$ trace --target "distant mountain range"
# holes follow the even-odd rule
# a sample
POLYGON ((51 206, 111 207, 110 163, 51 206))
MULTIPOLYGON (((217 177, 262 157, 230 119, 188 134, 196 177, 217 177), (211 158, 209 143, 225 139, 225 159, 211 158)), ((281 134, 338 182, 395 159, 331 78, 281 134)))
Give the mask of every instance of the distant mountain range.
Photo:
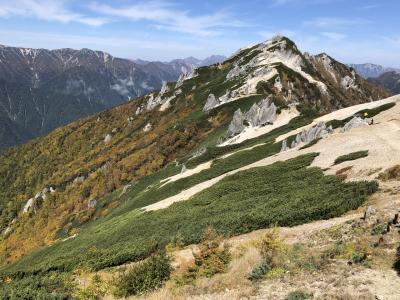
POLYGON ((77 50, 69 49, 62 49, 52 50, 9 47, 0 45, 0 150, 25 142, 31 139, 47 133, 56 128, 81 118, 120 104, 128 100, 161 88, 164 82, 177 80, 180 75, 191 71, 196 67, 215 63, 225 59, 221 56, 212 56, 204 60, 199 60, 195 58, 178 59, 170 62, 156 62, 134 61, 127 59, 116 58, 105 52, 86 49, 77 50))
POLYGON ((384 73, 393 71, 396 72, 400 72, 400 69, 384 67, 380 65, 369 63, 365 63, 363 64, 348 64, 348 66, 352 67, 359 75, 366 79, 369 78, 374 78, 378 77, 384 73))
POLYGON ((203 59, 198 59, 194 57, 189 57, 182 59, 175 59, 171 61, 167 62, 148 61, 139 59, 133 60, 138 64, 143 65, 147 65, 152 63, 157 64, 162 64, 166 65, 175 66, 187 65, 197 67, 207 66, 224 61, 227 57, 220 55, 213 55, 203 59))
POLYGON ((379 85, 392 92, 395 94, 400 94, 400 72, 391 71, 389 72, 383 73, 383 74, 376 78, 369 78, 368 81, 377 85, 379 85))

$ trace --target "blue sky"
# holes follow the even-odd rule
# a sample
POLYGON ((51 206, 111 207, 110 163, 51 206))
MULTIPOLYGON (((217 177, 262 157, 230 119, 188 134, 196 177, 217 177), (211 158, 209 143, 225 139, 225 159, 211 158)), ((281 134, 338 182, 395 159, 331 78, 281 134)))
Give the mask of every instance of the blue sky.
POLYGON ((228 55, 242 47, 262 41, 277 33, 285 35, 294 40, 301 50, 313 53, 326 52, 342 62, 370 62, 382 64, 386 66, 400 67, 400 1, 396 0, 260 0, 237 1, 233 0, 158 0, 154 1, 114 0, 81 1, 75 0, 0 0, 0 44, 40 48, 88 48, 106 51, 116 56, 130 58, 139 58, 153 60, 168 60, 181 57, 194 56, 202 58, 212 54, 228 55))

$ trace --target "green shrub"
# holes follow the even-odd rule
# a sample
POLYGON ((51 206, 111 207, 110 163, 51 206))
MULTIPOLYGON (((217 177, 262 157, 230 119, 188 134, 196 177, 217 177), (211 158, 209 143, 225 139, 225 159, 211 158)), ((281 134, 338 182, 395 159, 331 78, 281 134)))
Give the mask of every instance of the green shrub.
POLYGON ((126 273, 120 276, 116 285, 115 296, 120 297, 126 297, 132 295, 142 295, 159 287, 170 277, 171 269, 169 258, 165 255, 161 254, 157 254, 142 262, 141 262, 134 266, 126 273))
POLYGON ((264 260, 262 260, 261 263, 260 263, 254 267, 248 276, 248 279, 252 281, 256 281, 262 279, 271 269, 267 262, 264 260))
POLYGON ((194 254, 195 260, 195 264, 197 268, 198 277, 210 277, 218 273, 222 273, 226 271, 229 261, 230 263, 231 257, 228 248, 226 244, 222 245, 223 237, 216 232, 214 228, 208 227, 204 232, 202 236, 202 240, 199 246, 199 251, 194 254))
POLYGON ((315 139, 305 145, 299 148, 301 149, 298 150, 302 150, 310 147, 318 143, 322 138, 319 138, 315 139))
POLYGON ((303 300, 308 299, 312 297, 312 294, 309 293, 305 291, 301 290, 297 290, 292 292, 286 297, 286 300, 303 300))
POLYGON ((40 274, 25 276, 18 278, 6 277, 0 278, 0 299, 15 300, 41 299, 58 300, 65 300, 69 299, 73 289, 73 284, 69 273, 60 274, 54 272, 50 272, 46 274, 40 274))
POLYGON ((342 162, 354 160, 368 156, 368 150, 362 150, 364 151, 359 151, 344 155, 337 157, 334 162, 335 165, 342 163, 342 162))
POLYGON ((210 227, 207 227, 202 236, 202 240, 196 252, 193 252, 195 262, 193 266, 189 266, 183 273, 176 276, 173 279, 176 285, 180 286, 184 285, 191 284, 198 278, 205 277, 211 277, 216 274, 226 272, 228 265, 231 260, 231 256, 228 248, 226 244, 221 244, 223 237, 216 232, 214 228, 210 227))
POLYGON ((383 223, 382 223, 375 225, 372 229, 372 235, 380 235, 386 233, 387 225, 383 223))

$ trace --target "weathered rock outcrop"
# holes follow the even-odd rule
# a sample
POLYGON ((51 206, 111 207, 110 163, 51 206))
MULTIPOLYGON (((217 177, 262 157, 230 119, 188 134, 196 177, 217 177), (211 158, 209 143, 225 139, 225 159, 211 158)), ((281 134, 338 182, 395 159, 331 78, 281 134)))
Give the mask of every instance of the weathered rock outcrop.
POLYGON ((227 135, 229 137, 236 135, 243 131, 245 127, 243 123, 245 119, 243 114, 240 108, 237 110, 236 110, 233 116, 233 118, 228 128, 227 135))
POLYGON ((202 155, 207 151, 206 147, 202 147, 200 148, 193 153, 190 159, 193 159, 202 155))
POLYGON ((341 131, 344 132, 346 132, 354 128, 356 128, 364 126, 369 126, 371 122, 371 119, 364 119, 358 116, 357 116, 355 117, 354 117, 348 122, 344 125, 341 131))
POLYGON ((181 174, 185 173, 187 170, 186 166, 183 164, 181 170, 181 174))
POLYGON ((145 106, 146 111, 147 110, 151 110, 155 108, 156 106, 161 105, 160 110, 160 111, 164 111, 166 109, 170 106, 170 102, 183 92, 182 91, 181 89, 177 89, 171 94, 172 90, 171 89, 166 82, 164 84, 161 90, 155 98, 155 93, 152 93, 148 96, 147 103, 137 108, 135 114, 138 115, 143 112, 145 106), (169 95, 165 94, 169 93, 169 95))
POLYGON ((95 208, 97 204, 97 200, 95 199, 90 199, 88 202, 88 208, 91 209, 91 208, 95 208))
POLYGON ((258 116, 258 125, 256 126, 264 126, 264 125, 273 123, 276 119, 277 115, 277 108, 273 102, 272 104, 269 99, 263 99, 260 105, 259 103, 260 110, 258 116))
POLYGON ((160 91, 157 96, 158 97, 154 97, 154 93, 150 94, 150 95, 147 102, 146 109, 149 110, 153 109, 155 107, 163 102, 163 95, 170 91, 170 89, 167 83, 165 81, 160 91))
POLYGON ((203 112, 205 112, 209 111, 215 107, 219 105, 219 101, 216 98, 214 94, 209 94, 209 95, 207 99, 206 103, 203 108, 203 112))
POLYGON ((42 203, 43 199, 44 198, 37 197, 39 198, 33 197, 35 198, 30 198, 25 205, 23 209, 23 213, 25 214, 30 213, 36 213, 40 207, 42 203))
POLYGON ((6 236, 12 232, 12 228, 9 226, 4 230, 3 235, 6 236))
POLYGON ((106 144, 110 142, 112 139, 112 135, 111 134, 107 134, 104 139, 104 143, 106 143, 106 144))
POLYGON ((239 108, 235 113, 227 131, 227 137, 231 137, 242 132, 246 126, 251 126, 255 127, 260 126, 264 126, 268 124, 272 124, 276 120, 276 116, 277 108, 274 103, 272 103, 270 99, 267 98, 257 103, 254 103, 252 107, 244 115, 239 108))
POLYGON ((286 139, 282 141, 281 151, 279 152, 282 152, 286 151, 290 149, 290 147, 288 147, 287 143, 287 139, 286 139))
POLYGON ((176 84, 175 88, 180 88, 178 87, 182 86, 184 81, 195 77, 197 76, 197 72, 196 69, 192 69, 191 71, 187 72, 184 73, 180 75, 176 84))
POLYGON ((298 146, 307 144, 317 139, 322 138, 329 134, 333 132, 333 130, 331 126, 327 127, 325 123, 324 122, 320 122, 318 123, 312 127, 304 130, 296 135, 295 139, 294 139, 291 144, 288 148, 287 139, 286 139, 282 142, 282 146, 281 151, 286 151, 292 148, 294 148, 298 146))
POLYGON ((227 80, 246 74, 247 70, 246 66, 239 66, 237 63, 229 72, 226 77, 227 80))
POLYGON ((47 198, 47 194, 50 193, 54 193, 56 190, 52 187, 44 187, 42 191, 38 192, 34 197, 28 200, 23 208, 23 213, 32 213, 30 212, 36 213, 38 209, 39 209, 41 205, 47 198))
POLYGON ((295 139, 291 144, 291 148, 297 147, 298 146, 302 144, 306 144, 319 138, 322 138, 329 134, 333 132, 333 130, 331 126, 327 127, 325 123, 323 122, 319 122, 319 123, 312 127, 313 128, 303 130, 301 133, 297 134, 295 139))
POLYGON ((160 91, 161 96, 162 95, 166 93, 170 90, 168 84, 165 82, 164 82, 160 91))
POLYGON ((151 130, 152 128, 152 124, 151 123, 147 123, 143 129, 144 132, 147 132, 151 130))
POLYGON ((122 191, 120 195, 122 195, 126 193, 132 186, 132 184, 128 184, 124 186, 122 191))
POLYGON ((85 176, 80 176, 76 177, 73 181, 73 185, 74 184, 82 183, 85 179, 85 176))

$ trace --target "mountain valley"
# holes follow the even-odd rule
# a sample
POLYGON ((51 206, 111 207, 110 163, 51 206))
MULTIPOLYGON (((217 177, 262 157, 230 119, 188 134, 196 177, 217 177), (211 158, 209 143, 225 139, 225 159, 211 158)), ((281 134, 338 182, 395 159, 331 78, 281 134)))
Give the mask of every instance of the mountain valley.
POLYGON ((224 59, 220 56, 212 56, 203 61, 192 58, 171 61, 163 63, 159 62, 147 62, 139 64, 127 59, 116 58, 105 52, 86 49, 77 50, 69 49, 50 50, 0 46, 0 151, 45 134, 56 128, 120 104, 154 90, 160 89, 164 82, 177 80, 183 73, 190 73, 196 66, 211 64, 224 59))

